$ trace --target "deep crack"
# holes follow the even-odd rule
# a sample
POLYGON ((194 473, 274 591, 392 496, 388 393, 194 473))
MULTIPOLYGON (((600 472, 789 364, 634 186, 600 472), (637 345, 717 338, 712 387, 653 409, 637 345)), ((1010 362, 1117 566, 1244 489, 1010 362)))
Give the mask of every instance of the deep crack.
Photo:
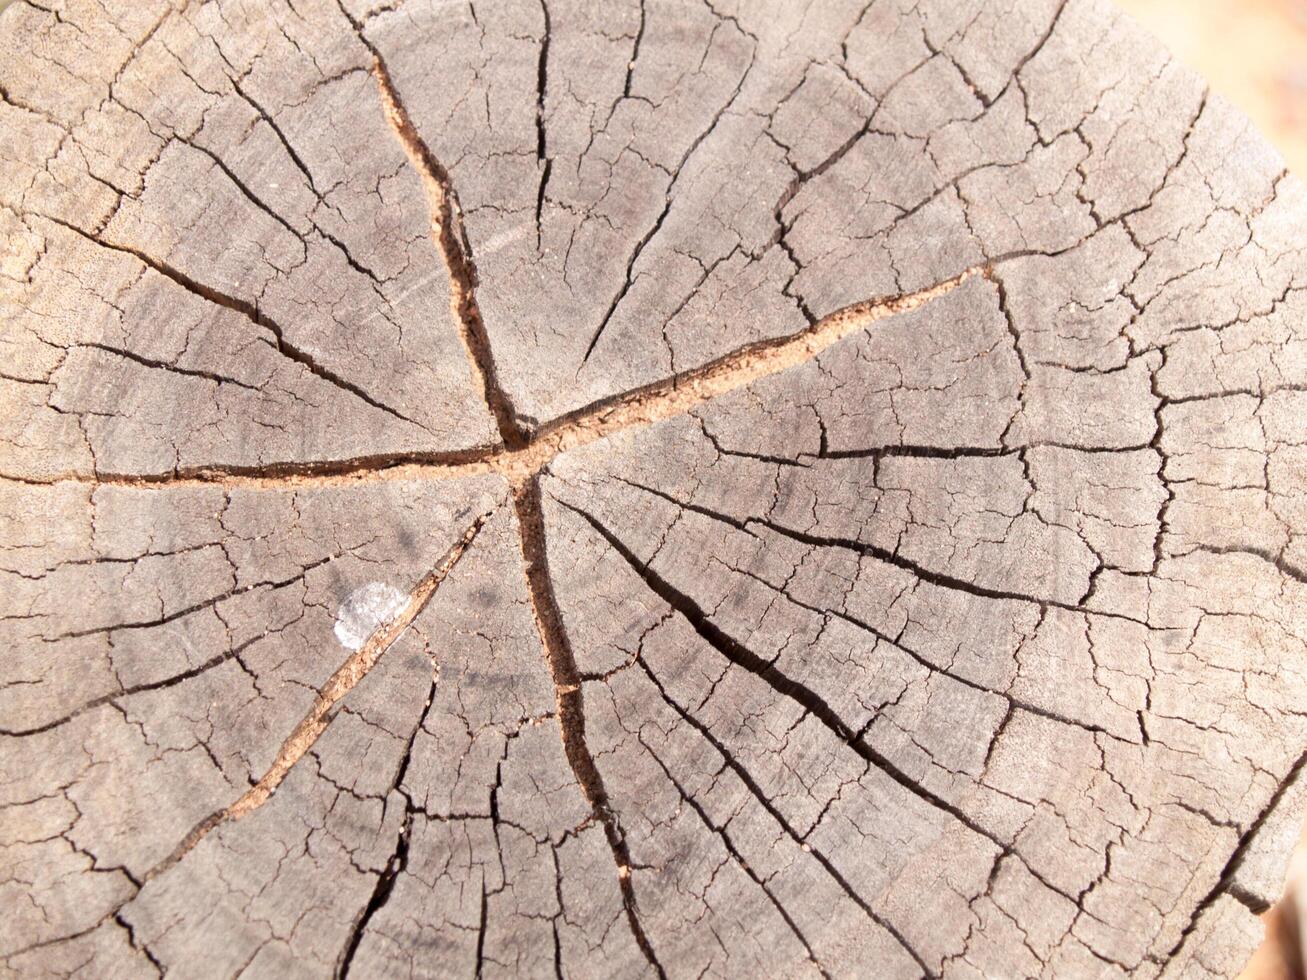
POLYGON ((489 511, 478 516, 437 564, 412 590, 405 605, 379 626, 357 650, 343 662, 319 691, 310 710, 285 740, 265 774, 244 794, 232 804, 202 820, 172 853, 147 873, 147 881, 172 867, 217 826, 230 820, 239 820, 262 807, 301 758, 310 750, 332 721, 334 708, 370 671, 427 605, 438 588, 469 547, 493 512, 489 511))
POLYGON ((532 610, 553 681, 565 755, 595 819, 602 825, 616 865, 618 882, 630 929, 643 955, 661 978, 666 974, 640 921, 631 875, 631 857, 618 816, 612 808, 600 773, 585 741, 585 720, 581 679, 562 617, 555 598, 549 569, 539 481, 532 477, 514 493, 525 573, 532 610))

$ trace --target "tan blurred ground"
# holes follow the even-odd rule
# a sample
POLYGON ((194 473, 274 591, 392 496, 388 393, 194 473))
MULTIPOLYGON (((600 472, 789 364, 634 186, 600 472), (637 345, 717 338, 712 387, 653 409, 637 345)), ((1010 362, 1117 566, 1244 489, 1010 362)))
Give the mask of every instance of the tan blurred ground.
POLYGON ((1160 37, 1176 56, 1205 75, 1215 89, 1239 106, 1284 155, 1293 173, 1307 178, 1307 0, 1116 0, 1120 6, 1160 37))

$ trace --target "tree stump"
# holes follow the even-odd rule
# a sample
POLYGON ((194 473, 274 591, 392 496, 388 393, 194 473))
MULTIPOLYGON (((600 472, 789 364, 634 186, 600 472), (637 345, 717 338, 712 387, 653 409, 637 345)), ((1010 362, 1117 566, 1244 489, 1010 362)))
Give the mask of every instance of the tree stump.
POLYGON ((0 18, 3 411, 0 415, 3 841, 0 957, 12 975, 148 976, 1201 977, 1236 973, 1256 943, 1304 807, 1307 676, 1307 192, 1241 116, 1107 4, 1090 0, 784 0, 135 2, 18 0, 0 18))

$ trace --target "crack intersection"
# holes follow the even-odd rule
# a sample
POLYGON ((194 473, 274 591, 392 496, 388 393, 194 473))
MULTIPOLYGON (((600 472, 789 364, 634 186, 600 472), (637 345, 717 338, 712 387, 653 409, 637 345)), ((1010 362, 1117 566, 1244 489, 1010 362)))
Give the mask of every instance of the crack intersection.
MULTIPOLYGON (((496 474, 508 484, 508 496, 499 506, 511 501, 517 523, 519 556, 533 622, 553 688, 564 756, 590 814, 579 827, 602 826, 611 855, 625 922, 649 969, 664 978, 667 974, 641 915, 632 869, 647 867, 633 862, 626 831, 587 739, 583 682, 607 677, 581 675, 550 569, 542 480, 557 456, 605 438, 690 414, 697 408, 761 380, 808 363, 841 340, 868 329, 883 318, 921 307, 978 275, 992 282, 1022 376, 1018 402, 1022 410, 1035 387, 1033 369, 1048 365, 1026 350, 1009 302, 1009 285, 998 271, 999 264, 1024 255, 1057 255, 1034 248, 988 256, 984 262, 924 289, 857 303, 818 319, 792 290, 794 275, 782 292, 801 307, 808 326, 787 336, 746 344, 690 370, 676 372, 652 384, 616 393, 541 424, 519 413, 501 378, 491 340, 477 300, 478 273, 461 206, 449 173, 419 132, 377 47, 368 39, 362 23, 338 0, 341 10, 373 57, 372 68, 385 120, 422 185, 427 204, 431 239, 448 273, 450 305, 474 384, 495 426, 496 442, 457 452, 420 452, 394 453, 340 460, 294 461, 255 466, 205 466, 156 475, 101 472, 94 466, 89 477, 73 473, 40 480, 0 474, 0 479, 17 483, 111 485, 150 488, 219 486, 264 489, 347 486, 357 483, 453 479, 482 474, 496 474)), ((789 675, 714 623, 713 614, 661 576, 588 511, 551 496, 554 501, 588 524, 658 597, 687 622, 696 634, 727 661, 761 680, 775 692, 802 708, 803 718, 812 717, 860 757, 868 770, 875 768, 930 807, 946 815, 998 849, 984 894, 974 896, 974 903, 991 897, 1001 866, 1010 856, 1045 888, 1074 902, 1079 914, 1090 915, 1081 902, 1089 891, 1107 878, 1112 858, 1110 845, 1103 875, 1078 895, 1054 883, 1027 862, 1014 841, 994 831, 967 806, 957 804, 914 779, 866 738, 872 721, 855 731, 816 689, 789 675)), ((341 703, 414 622, 498 507, 478 516, 436 566, 416 584, 402 608, 369 636, 364 644, 343 662, 315 695, 311 709, 290 732, 264 775, 233 803, 201 820, 171 854, 137 879, 120 867, 138 889, 182 860, 211 830, 259 811, 305 754, 315 754, 314 745, 342 708, 341 703)), ((887 914, 880 913, 872 896, 863 896, 827 855, 808 845, 807 836, 790 825, 753 775, 691 710, 675 701, 640 650, 619 669, 638 665, 676 715, 716 750, 758 803, 777 821, 788 838, 808 852, 869 918, 892 935, 928 977, 940 974, 927 963, 932 956, 916 948, 887 914)), ((988 587, 925 567, 893 551, 854 540, 794 529, 760 517, 738 523, 703 507, 700 512, 748 531, 749 525, 765 528, 805 546, 836 549, 868 557, 908 572, 925 583, 975 596, 1032 603, 1040 608, 1040 624, 1050 608, 1083 612, 1105 567, 1103 559, 1091 574, 1087 593, 1074 602, 988 587)), ((127 253, 191 293, 245 317, 270 335, 263 339, 281 355, 304 366, 310 373, 393 417, 415 425, 422 426, 320 363, 311 353, 290 343, 282 326, 271 321, 257 305, 220 292, 130 246, 104 241, 101 228, 92 234, 56 218, 49 219, 101 247, 127 253)), ((422 717, 408 739, 391 794, 402 797, 405 810, 390 857, 381 868, 367 902, 354 920, 335 967, 339 976, 347 975, 371 921, 390 899, 397 879, 407 868, 414 816, 423 811, 402 786, 412 760, 415 739, 432 704, 437 684, 434 675, 422 717)), ((547 0, 538 0, 545 27, 535 66, 535 157, 537 181, 534 210, 536 252, 542 249, 544 213, 551 174, 561 181, 562 170, 554 175, 553 159, 546 126, 550 76, 551 17, 547 0)), ((813 968, 828 973, 807 938, 764 878, 751 869, 721 823, 673 774, 671 770, 636 731, 637 737, 702 825, 720 838, 727 852, 768 899, 807 952, 813 968)), ((1039 445, 1008 438, 1018 417, 1015 413, 994 447, 963 445, 950 449, 908 444, 874 451, 842 450, 827 452, 826 424, 821 418, 821 457, 834 459, 864 455, 931 459, 987 458, 1019 455, 1032 488, 1025 450, 1039 445)), ((1197 926, 1198 916, 1225 893, 1251 906, 1251 898, 1242 894, 1233 879, 1247 848, 1292 779, 1303 769, 1306 756, 1297 758, 1289 776, 1239 838, 1237 847, 1210 893, 1202 899, 1169 955, 1175 956, 1197 926)), ((584 367, 633 285, 633 271, 671 210, 679 167, 665 190, 665 208, 635 246, 626 265, 625 281, 596 325, 581 362, 584 367)), ((1007 712, 994 735, 984 759, 985 769, 1017 709, 1097 734, 1107 730, 1034 707, 1010 695, 964 679, 903 647, 919 664, 978 690, 995 694, 1007 700, 1007 712)), ((799 269, 782 214, 804 180, 828 171, 870 130, 874 115, 819 165, 797 173, 773 211, 778 230, 774 241, 799 269)), ((83 344, 145 366, 248 388, 253 387, 214 372, 181 368, 102 344, 83 344)), ((1288 577, 1301 582, 1307 573, 1284 557, 1262 549, 1194 547, 1194 552, 1241 553, 1263 559, 1288 577)), ((1163 408, 1186 400, 1162 395, 1157 376, 1166 365, 1167 351, 1163 346, 1159 365, 1150 369, 1151 390, 1157 401, 1157 430, 1146 446, 1161 454, 1163 408)), ((307 168, 272 117, 237 86, 237 91, 272 129, 317 197, 322 199, 307 168)), ((1206 105, 1206 95, 1184 137, 1182 153, 1147 202, 1106 223, 1090 208, 1095 222, 1100 228, 1145 210, 1189 152, 1189 138, 1206 105)), ((484 962, 490 895, 482 878, 476 940, 476 969, 479 976, 484 962)), ((733 93, 685 153, 684 164, 710 134, 738 96, 756 56, 757 37, 755 50, 733 93)), ((1163 538, 1168 534, 1167 510, 1176 500, 1176 490, 1163 478, 1169 498, 1160 506, 1153 573, 1157 573, 1165 553, 1163 538)), ((1020 72, 1049 40, 1067 4, 1062 0, 1045 32, 1013 72, 1011 83, 1021 88, 1020 72)), ((643 1, 623 88, 628 99, 646 28, 643 1)), ((141 943, 122 912, 124 901, 110 915, 127 934, 129 944, 162 970, 154 952, 141 943)), ((564 916, 558 849, 553 852, 560 911, 553 922, 555 966, 562 975, 562 958, 558 919, 564 916)), ((154 687, 180 682, 238 654, 238 650, 206 662, 154 687)), ((997 96, 983 97, 962 66, 952 63, 986 110, 1007 91, 1006 85, 997 96)), ((208 155, 256 205, 263 206, 215 154, 208 155)), ((950 185, 945 185, 900 218, 932 204, 950 185)), ((128 688, 77 709, 77 713, 137 689, 128 688)), ((491 817, 498 838, 497 783, 491 798, 491 817)), ((1139 623, 1124 614, 1102 611, 1096 615, 1139 623)), ((1138 712, 1143 743, 1150 743, 1142 711, 1138 712)), ((345 252, 349 265, 376 279, 345 252)), ((722 448, 701 422, 704 435, 723 454, 722 448)), ((858 625, 858 621, 833 610, 830 614, 858 625)), ((1212 820, 1207 812, 1179 803, 1183 807, 1212 820)), ((757 454, 756 458, 778 463, 784 460, 757 454)), ((672 501, 691 511, 697 508, 683 501, 672 501)), ((725 20, 744 32, 734 16, 725 20)), ((1107 962, 1089 943, 1089 953, 1107 962)), ((933 58, 942 52, 928 44, 933 58)), ((289 228, 276 213, 263 210, 289 228)), ((502 758, 495 779, 502 779, 502 758)))

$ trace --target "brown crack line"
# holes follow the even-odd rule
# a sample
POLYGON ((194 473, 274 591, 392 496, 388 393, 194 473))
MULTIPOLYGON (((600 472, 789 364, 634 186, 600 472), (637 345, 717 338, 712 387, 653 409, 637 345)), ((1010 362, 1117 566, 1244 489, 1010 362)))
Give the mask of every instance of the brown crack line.
POLYGON ((146 874, 147 881, 172 867, 217 826, 229 820, 238 820, 259 809, 273 794, 290 771, 312 747, 327 728, 334 716, 332 710, 371 670, 387 650, 398 640, 428 603, 492 514, 493 510, 479 515, 434 567, 413 589, 405 606, 389 620, 378 627, 360 648, 347 658, 320 690, 310 710, 287 737, 267 771, 251 788, 232 804, 204 819, 193 829, 171 854, 146 874))
POLYGON ((428 200, 433 240, 444 259, 450 275, 451 308, 473 372, 487 406, 494 418, 503 444, 511 450, 522 448, 528 441, 509 396, 498 380, 494 357, 475 296, 477 275, 456 195, 448 173, 419 135, 396 91, 384 62, 375 51, 374 69, 386 118, 421 180, 428 200))
MULTIPOLYGON (((32 484, 74 483, 134 486, 139 488, 213 485, 270 489, 341 486, 363 483, 425 479, 450 479, 490 473, 501 474, 513 487, 521 487, 559 455, 628 429, 636 429, 688 413, 702 405, 768 377, 809 362, 840 341, 894 315, 911 311, 949 292, 976 275, 985 275, 992 263, 968 268, 958 275, 918 291, 864 301, 840 309, 795 334, 745 345, 694 369, 592 403, 549 422, 528 436, 520 431, 501 445, 481 450, 383 455, 336 461, 287 462, 251 467, 203 467, 156 475, 100 473, 90 476, 71 474, 38 481, 0 475, 3 479, 32 484)), ((493 373, 479 375, 496 393, 500 390, 493 373)), ((469 358, 477 364, 476 345, 469 343, 469 358)), ((508 402, 494 395, 501 408, 508 402)))
POLYGON ((617 815, 611 807, 602 777, 585 740, 585 721, 581 679, 555 596, 548 566, 545 530, 538 479, 532 478, 516 489, 514 494, 525 573, 532 610, 554 684, 563 745, 566 757, 594 817, 603 827, 618 870, 618 881, 629 926, 638 946, 652 968, 664 979, 666 974, 640 922, 632 881, 630 853, 617 815))

